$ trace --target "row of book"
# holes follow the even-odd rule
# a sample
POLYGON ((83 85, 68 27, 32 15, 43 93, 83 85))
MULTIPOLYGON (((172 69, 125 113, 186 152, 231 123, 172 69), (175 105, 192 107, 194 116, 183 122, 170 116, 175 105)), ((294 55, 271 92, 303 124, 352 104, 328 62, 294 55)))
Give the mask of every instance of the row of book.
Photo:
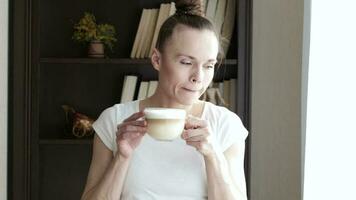
POLYGON ((211 87, 208 88, 203 96, 212 96, 212 97, 204 99, 203 97, 203 99, 217 105, 224 106, 235 112, 237 111, 237 105, 236 107, 237 101, 237 79, 228 79, 230 80, 225 80, 218 82, 213 82, 211 87), (220 99, 218 98, 222 98, 222 100, 220 99))
POLYGON ((142 12, 135 39, 130 56, 132 58, 141 58, 150 57, 156 44, 160 27, 167 18, 175 13, 175 2, 165 3, 161 4, 159 9, 149 9, 143 8, 142 12))
MULTIPOLYGON (((155 48, 158 36, 159 30, 165 20, 170 16, 174 14, 176 10, 174 2, 169 3, 164 3, 160 4, 160 8, 152 8, 154 9, 143 8, 139 24, 137 30, 134 42, 130 56, 132 58, 146 58, 151 56, 154 48, 155 48)), ((233 32, 234 24, 236 13, 236 0, 203 0, 203 3, 205 11, 205 16, 213 23, 215 27, 217 32, 220 34, 221 45, 226 55, 228 49, 233 32)))
POLYGON ((124 103, 129 102, 135 100, 141 100, 149 97, 153 95, 158 85, 158 81, 157 80, 145 81, 139 81, 139 77, 135 75, 126 75, 124 78, 123 87, 122 89, 120 103, 124 103))
POLYGON ((216 29, 217 33, 220 33, 220 40, 222 48, 226 55, 230 44, 230 41, 232 37, 234 26, 236 15, 236 7, 237 9, 236 1, 238 0, 203 0, 204 4, 206 5, 205 10, 206 17, 213 23, 216 29))
MULTIPOLYGON (((212 102, 212 103, 229 108, 232 111, 236 112, 237 84, 237 79, 230 79, 228 80, 224 80, 220 82, 214 82, 207 90, 201 99, 212 102)), ((123 85, 121 96, 120 103, 124 103, 129 102, 135 100, 142 100, 149 97, 153 95, 158 85, 158 81, 156 80, 144 81, 140 81, 138 75, 125 75, 123 85)))

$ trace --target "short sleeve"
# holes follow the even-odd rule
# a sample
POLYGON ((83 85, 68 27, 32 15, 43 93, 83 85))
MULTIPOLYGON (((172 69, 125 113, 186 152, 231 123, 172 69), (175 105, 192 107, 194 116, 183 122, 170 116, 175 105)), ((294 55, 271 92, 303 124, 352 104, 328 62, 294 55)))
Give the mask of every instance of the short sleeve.
POLYGON ((222 149, 223 152, 229 148, 230 146, 236 142, 240 141, 245 141, 248 135, 248 131, 247 130, 244 126, 239 116, 225 108, 221 115, 219 122, 219 127, 218 129, 220 133, 218 135, 218 140, 222 149))
POLYGON ((116 131, 116 109, 114 106, 104 110, 100 115, 98 119, 92 125, 96 133, 103 142, 110 150, 115 151, 116 151, 116 144, 115 140, 116 136, 115 137, 116 131))

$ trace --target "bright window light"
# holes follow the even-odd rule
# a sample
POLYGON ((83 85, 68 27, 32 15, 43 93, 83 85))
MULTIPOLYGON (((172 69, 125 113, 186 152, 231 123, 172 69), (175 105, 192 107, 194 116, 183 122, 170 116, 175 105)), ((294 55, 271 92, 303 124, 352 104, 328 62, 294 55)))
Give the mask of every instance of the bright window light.
POLYGON ((304 186, 304 200, 356 200, 356 194, 355 190, 356 186, 356 0, 312 0, 311 13, 311 22, 309 68, 307 110, 306 135, 305 167, 304 186))

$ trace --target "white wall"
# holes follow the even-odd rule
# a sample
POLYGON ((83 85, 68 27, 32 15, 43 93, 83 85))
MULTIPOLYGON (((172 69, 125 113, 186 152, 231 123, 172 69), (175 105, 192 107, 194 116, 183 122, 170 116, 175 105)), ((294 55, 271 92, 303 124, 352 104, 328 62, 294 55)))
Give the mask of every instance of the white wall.
POLYGON ((0 199, 7 199, 7 193, 6 195, 7 189, 7 104, 8 70, 8 0, 0 0, 0 60, 0 199))
POLYGON ((252 63, 251 120, 251 192, 251 200, 301 200, 301 149, 302 133, 301 113, 303 43, 303 25, 304 3, 300 0, 253 0, 253 7, 252 63))
POLYGON ((306 139, 304 192, 304 200, 333 200, 337 199, 344 200, 356 200, 356 195, 355 191, 356 169, 356 58, 356 0, 342 0, 338 1, 330 0, 312 0, 310 48, 307 113, 306 139))

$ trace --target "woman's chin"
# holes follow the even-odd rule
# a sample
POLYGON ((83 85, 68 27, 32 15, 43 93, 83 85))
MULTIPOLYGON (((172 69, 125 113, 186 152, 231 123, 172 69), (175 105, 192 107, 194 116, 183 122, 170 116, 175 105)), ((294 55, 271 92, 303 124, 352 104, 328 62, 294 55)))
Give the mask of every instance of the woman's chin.
POLYGON ((199 101, 200 96, 201 96, 200 92, 183 92, 185 93, 180 93, 178 97, 180 103, 184 105, 191 105, 198 101, 199 101))

